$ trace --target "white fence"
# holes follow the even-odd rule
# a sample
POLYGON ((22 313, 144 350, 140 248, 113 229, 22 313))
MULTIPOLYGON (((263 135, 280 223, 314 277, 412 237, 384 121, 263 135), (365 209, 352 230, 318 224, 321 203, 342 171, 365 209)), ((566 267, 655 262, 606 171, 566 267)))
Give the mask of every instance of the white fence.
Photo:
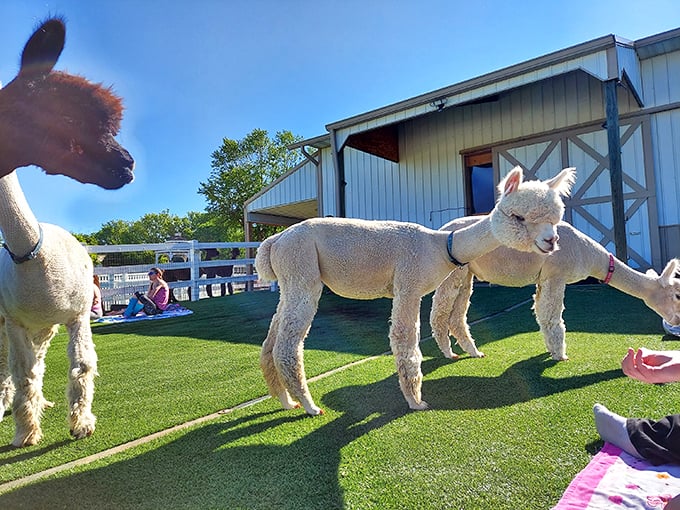
POLYGON ((125 245, 86 246, 88 253, 99 255, 100 261, 105 258, 117 258, 120 264, 112 265, 109 259, 106 266, 95 263, 94 273, 99 276, 102 293, 102 299, 105 310, 110 310, 112 306, 125 304, 135 291, 145 292, 148 288, 149 282, 147 274, 150 267, 155 266, 163 270, 169 277, 168 284, 177 299, 188 299, 195 301, 208 295, 207 286, 229 284, 236 290, 254 290, 260 287, 254 268, 254 252, 260 243, 253 242, 229 243, 200 243, 196 241, 169 241, 164 243, 125 245), (219 249, 231 252, 235 248, 239 248, 239 258, 223 259, 201 260, 201 254, 213 249, 219 249), (134 254, 141 252, 154 252, 154 263, 126 264, 125 259, 134 258, 134 254), (208 279, 205 274, 212 268, 222 268, 233 265, 231 276, 217 276, 208 279), (246 257, 241 258, 245 252, 246 257))

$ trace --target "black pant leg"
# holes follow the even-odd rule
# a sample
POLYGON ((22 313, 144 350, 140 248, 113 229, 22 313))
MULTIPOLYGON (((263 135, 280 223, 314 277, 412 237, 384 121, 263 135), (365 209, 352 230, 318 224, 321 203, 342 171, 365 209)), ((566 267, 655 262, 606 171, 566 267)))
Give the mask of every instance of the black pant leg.
POLYGON ((655 465, 670 463, 680 464, 680 414, 665 416, 657 421, 648 419, 628 418, 626 424, 627 431, 632 444, 641 455, 655 465))

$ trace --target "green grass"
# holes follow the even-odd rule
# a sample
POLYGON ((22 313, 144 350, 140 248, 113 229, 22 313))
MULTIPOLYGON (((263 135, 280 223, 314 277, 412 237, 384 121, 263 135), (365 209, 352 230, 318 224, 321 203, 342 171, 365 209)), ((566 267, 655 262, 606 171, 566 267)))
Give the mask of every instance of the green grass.
MULTIPOLYGON (((659 318, 639 301, 605 286, 578 286, 567 290, 565 318, 570 361, 558 363, 548 358, 529 304, 474 325, 472 331, 486 359, 444 360, 432 339, 423 342, 423 395, 433 410, 410 413, 398 387, 392 356, 382 356, 311 383, 311 393, 327 414, 309 419, 301 410, 283 411, 273 398, 84 466, 80 466, 0 495, 0 508, 164 508, 241 508, 245 509, 384 508, 545 509, 555 504, 568 484, 601 445, 592 420, 592 403, 599 402, 624 415, 659 417, 676 409, 680 385, 646 385, 622 376, 619 363, 628 345, 680 350, 680 342, 664 337, 659 318)), ((68 437, 64 391, 67 367, 64 332, 55 339, 46 359, 45 396, 57 404, 42 418, 45 437, 39 446, 22 449, 0 446, 0 484, 32 474, 266 394, 258 364, 259 348, 279 296, 262 291, 191 303, 192 317, 93 328, 100 362, 93 408, 99 419, 93 437, 77 442, 68 437)), ((390 300, 350 301, 325 293, 305 346, 307 377, 386 351, 390 300)), ((478 288, 474 292, 470 320, 483 317, 531 297, 531 289, 478 288)), ((8 445, 14 435, 11 415, 0 424, 0 444, 8 445)), ((428 337, 429 298, 423 299, 422 337, 428 337)))

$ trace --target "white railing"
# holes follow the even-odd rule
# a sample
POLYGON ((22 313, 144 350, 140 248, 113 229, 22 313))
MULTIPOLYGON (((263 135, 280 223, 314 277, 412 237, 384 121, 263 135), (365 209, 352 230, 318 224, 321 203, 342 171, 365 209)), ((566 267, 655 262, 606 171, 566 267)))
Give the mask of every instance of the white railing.
POLYGON ((95 264, 94 273, 99 276, 104 310, 110 310, 112 305, 126 304, 135 291, 145 292, 148 288, 149 282, 147 272, 152 265, 163 270, 168 276, 173 275, 168 284, 178 299, 190 299, 194 301, 208 296, 207 286, 212 285, 230 284, 237 290, 252 290, 270 285, 259 285, 257 275, 254 270, 254 252, 260 243, 245 242, 202 243, 195 241, 169 241, 164 243, 123 245, 86 246, 88 253, 109 256, 113 254, 120 254, 122 258, 136 252, 155 252, 155 263, 119 265, 105 265, 95 264), (213 248, 230 250, 236 248, 247 254, 247 258, 201 260, 201 251, 213 248), (205 275, 206 269, 233 265, 232 276, 217 276, 207 279, 205 275), (166 262, 166 260, 180 260, 173 262, 166 262))

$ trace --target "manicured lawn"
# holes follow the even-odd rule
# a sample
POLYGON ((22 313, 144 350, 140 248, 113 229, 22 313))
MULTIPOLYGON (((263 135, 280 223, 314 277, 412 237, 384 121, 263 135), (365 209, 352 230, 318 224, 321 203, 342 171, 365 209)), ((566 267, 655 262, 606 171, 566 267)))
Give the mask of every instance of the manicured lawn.
MULTIPOLYGON (((556 503, 567 484, 601 446, 592 421, 592 403, 599 402, 622 414, 656 417, 677 410, 680 385, 650 386, 623 377, 618 365, 628 345, 680 350, 680 342, 664 337, 659 318, 641 302, 604 286, 581 286, 568 288, 565 315, 570 362, 556 363, 548 357, 528 304, 473 326, 472 331, 486 359, 444 360, 432 339, 423 342, 423 395, 433 410, 410 413, 399 389, 392 356, 381 356, 310 383, 315 400, 327 414, 309 419, 301 410, 285 411, 272 398, 89 464, 65 471, 0 495, 0 508, 241 508, 246 509, 383 508, 547 509, 556 503)), ((44 442, 24 450, 0 446, 0 485, 264 395, 266 391, 258 365, 259 350, 279 295, 262 291, 187 304, 196 312, 190 317, 124 325, 96 326, 94 331, 100 363, 94 405, 99 420, 93 437, 77 442, 68 437, 64 391, 67 367, 64 332, 55 338, 47 359, 44 394, 57 405, 44 413, 44 442)), ((305 361, 309 377, 388 350, 387 330, 391 301, 349 301, 326 293, 306 344, 305 361)), ((478 288, 472 297, 471 320, 484 317, 530 297, 533 289, 478 288)), ((9 445, 14 433, 11 415, 0 424, 0 445, 9 445)), ((429 337, 429 297, 422 302, 422 337, 429 337)))

